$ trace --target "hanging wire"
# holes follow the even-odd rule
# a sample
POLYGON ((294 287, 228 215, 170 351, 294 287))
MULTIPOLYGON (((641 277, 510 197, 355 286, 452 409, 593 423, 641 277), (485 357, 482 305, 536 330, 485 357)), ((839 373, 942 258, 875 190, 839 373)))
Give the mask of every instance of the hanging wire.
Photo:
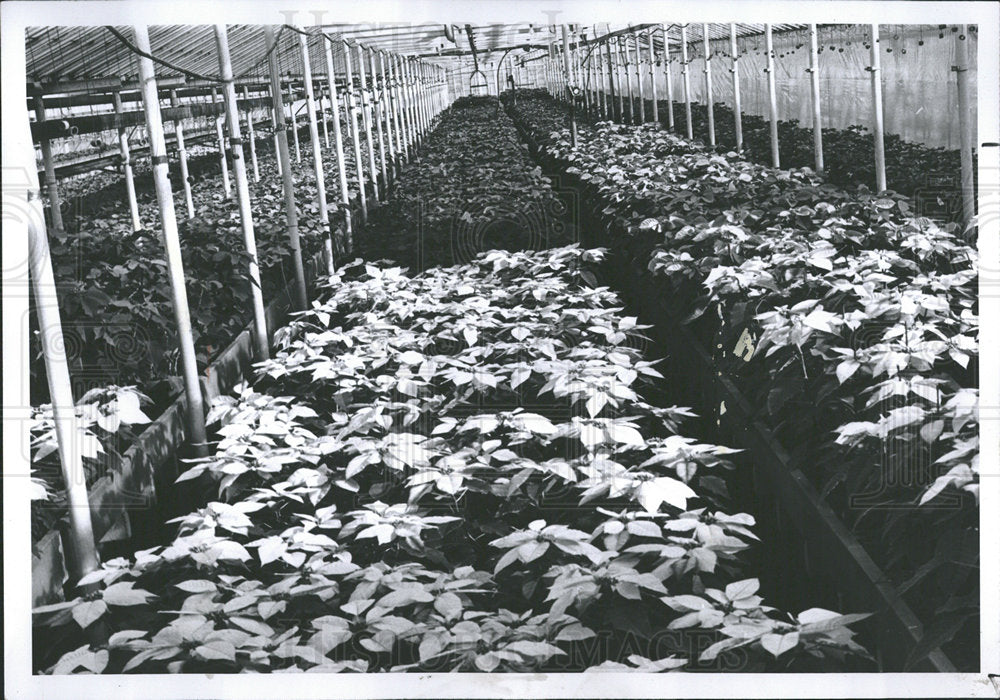
MULTIPOLYGON (((221 76, 212 76, 203 74, 184 68, 165 59, 156 57, 139 49, 120 32, 112 26, 105 26, 106 30, 113 34, 124 46, 137 55, 147 58, 159 64, 183 74, 188 77, 220 84, 224 82, 221 76)), ((275 44, 250 68, 233 77, 233 81, 238 81, 250 76, 257 67, 263 64, 277 47, 282 33, 288 25, 282 25, 277 32, 275 44)))

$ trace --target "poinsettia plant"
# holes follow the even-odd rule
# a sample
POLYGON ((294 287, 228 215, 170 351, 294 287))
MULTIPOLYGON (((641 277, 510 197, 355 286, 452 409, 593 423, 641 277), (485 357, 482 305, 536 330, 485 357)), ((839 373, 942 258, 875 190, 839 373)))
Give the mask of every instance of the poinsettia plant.
POLYGON ((536 253, 493 251, 465 265, 408 276, 403 270, 355 262, 331 276, 324 298, 279 333, 279 352, 258 366, 257 379, 214 407, 215 454, 191 463, 180 479, 200 486, 204 501, 172 523, 176 529, 167 544, 108 562, 81 582, 80 596, 36 610, 37 621, 69 632, 64 655, 45 664, 47 672, 144 672, 528 671, 714 668, 719 660, 751 670, 842 667, 843 658, 866 659, 849 626, 863 617, 814 609, 790 616, 764 604, 757 581, 744 575, 742 553, 754 543, 752 515, 726 512, 723 497, 704 485, 730 468, 727 448, 695 441, 681 432, 687 409, 648 404, 641 390, 659 374, 624 337, 642 332, 608 289, 587 283, 602 252, 572 247, 536 253), (609 388, 601 379, 612 373, 628 390, 601 404, 591 399, 609 388), (715 645, 696 653, 690 635, 711 636, 715 645), (471 333, 455 334, 458 318, 471 333))

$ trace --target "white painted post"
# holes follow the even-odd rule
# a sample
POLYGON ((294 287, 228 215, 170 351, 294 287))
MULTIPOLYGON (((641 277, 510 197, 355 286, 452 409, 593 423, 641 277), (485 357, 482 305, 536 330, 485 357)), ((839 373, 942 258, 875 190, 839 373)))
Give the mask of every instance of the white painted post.
POLYGON ((240 123, 226 24, 215 24, 215 35, 221 76, 223 81, 223 95, 228 125, 233 162, 233 170, 244 243, 249 259, 248 273, 252 300, 254 337, 257 360, 269 359, 269 346, 252 212, 247 175, 240 130, 240 123))
POLYGON ((879 28, 877 24, 871 24, 870 56, 871 62, 869 69, 871 76, 872 100, 872 127, 874 139, 874 145, 876 180, 876 191, 881 192, 887 189, 885 166, 883 106, 880 62, 879 39, 879 28))
POLYGON ((294 269, 295 283, 295 299, 296 309, 303 310, 308 307, 308 301, 302 256, 295 195, 295 185, 291 167, 285 114, 280 83, 281 78, 277 61, 277 51, 270 51, 276 41, 275 33, 271 25, 264 25, 266 49, 270 52, 268 59, 271 87, 272 103, 272 116, 276 145, 276 155, 282 180, 286 217, 286 221, 294 269))
POLYGON ((668 116, 668 128, 672 131, 675 127, 675 122, 673 102, 674 98, 671 73, 670 62, 669 41, 668 32, 666 27, 661 27, 662 35, 664 46, 664 53, 663 58, 668 116))
POLYGON ((772 165, 776 168, 780 167, 779 143, 778 138, 778 121, 775 76, 775 67, 772 30, 771 24, 765 24, 766 64, 765 72, 767 73, 770 132, 772 159, 772 165))
POLYGON ((686 121, 686 133, 688 139, 693 139, 693 135, 692 112, 690 94, 690 83, 688 61, 687 45, 686 26, 681 26, 682 71, 686 121))
MULTIPOLYGON (((100 563, 94 539, 90 507, 80 446, 80 435, 58 303, 58 296, 51 259, 43 206, 37 177, 36 162, 27 113, 21 122, 23 151, 19 159, 27 178, 27 191, 16 193, 25 197, 26 216, 11 217, 4 225, 4 235, 21 236, 20 222, 26 222, 29 251, 29 276, 34 299, 58 447, 62 475, 66 488, 69 524, 68 562, 70 578, 74 582, 98 568, 100 563)), ((10 146, 5 140, 5 160, 10 146)), ((5 180, 5 201, 8 194, 5 180)))
POLYGON ((333 40, 323 34, 328 81, 331 104, 331 116, 333 123, 335 149, 337 158, 341 204, 344 210, 345 224, 345 235, 344 246, 345 252, 351 252, 353 241, 352 213, 351 209, 340 119, 339 100, 336 87, 336 81, 333 54, 333 40))
MULTIPOLYGON (((58 183, 55 173, 54 157, 52 153, 50 139, 41 136, 40 140, 45 176, 45 189, 50 205, 50 216, 53 229, 58 232, 64 232, 64 224, 61 209, 61 200, 58 183)), ((42 95, 38 94, 34 99, 34 109, 37 121, 42 124, 46 119, 44 101, 42 95)))
POLYGON ((324 248, 324 260, 329 276, 335 273, 332 240, 329 228, 329 216, 322 153, 319 139, 314 90, 309 52, 308 39, 304 33, 298 33, 303 68, 306 106, 316 185, 316 197, 320 222, 326 233, 323 240, 324 248))
POLYGON ((711 51, 709 29, 709 25, 703 22, 702 26, 705 67, 704 71, 705 75, 705 83, 707 115, 709 145, 714 148, 716 145, 716 137, 714 116, 713 89, 711 67, 711 51))
POLYGON ((973 175, 973 154, 974 142, 970 103, 970 90, 968 72, 969 64, 968 47, 969 27, 964 23, 960 29, 960 33, 956 38, 956 63, 957 93, 959 108, 960 157, 963 216, 964 222, 968 226, 973 223, 975 216, 976 196, 973 175))
POLYGON ((362 224, 367 223, 367 197, 365 187, 365 177, 361 154, 360 135, 358 122, 357 107, 353 82, 353 75, 351 55, 351 50, 347 42, 342 42, 345 60, 345 69, 347 80, 346 86, 348 111, 355 159, 355 166, 359 190, 359 201, 361 209, 362 224))
MULTIPOLYGON (((181 178, 183 187, 187 213, 187 218, 190 219, 194 217, 194 212, 193 199, 188 165, 187 152, 185 146, 183 125, 181 118, 173 121, 178 152, 181 178)), ((171 106, 177 108, 180 104, 176 90, 171 88, 170 94, 171 106)))
POLYGON ((737 37, 736 24, 730 23, 730 45, 732 57, 732 67, 733 103, 736 151, 741 153, 743 146, 743 141, 740 88, 737 37))
POLYGON ((810 38, 810 66, 807 70, 810 74, 813 120, 815 163, 816 173, 823 173, 824 169, 820 91, 818 56, 818 33, 816 24, 809 24, 810 38))
POLYGON ((248 141, 250 152, 254 182, 258 183, 260 179, 259 168, 256 150, 256 139, 254 125, 253 110, 250 106, 248 94, 248 89, 245 84, 242 88, 243 99, 246 106, 246 112, 248 141))
POLYGON ((133 172, 130 157, 130 151, 128 142, 127 131, 122 122, 123 109, 120 91, 116 90, 112 94, 114 110, 118 121, 118 130, 119 146, 123 169, 123 177, 125 182, 127 199, 131 218, 133 231, 138 231, 142 229, 142 225, 139 214, 133 172))
MULTIPOLYGON (((199 379, 186 286, 172 190, 168 174, 168 163, 153 61, 141 55, 137 59, 151 156, 153 180, 159 207, 163 242, 166 254, 176 326, 179 340, 180 358, 187 402, 185 414, 187 431, 186 437, 194 452, 199 457, 207 455, 204 406, 199 379)), ((134 25, 135 45, 142 53, 151 54, 151 50, 147 28, 143 25, 134 25)))

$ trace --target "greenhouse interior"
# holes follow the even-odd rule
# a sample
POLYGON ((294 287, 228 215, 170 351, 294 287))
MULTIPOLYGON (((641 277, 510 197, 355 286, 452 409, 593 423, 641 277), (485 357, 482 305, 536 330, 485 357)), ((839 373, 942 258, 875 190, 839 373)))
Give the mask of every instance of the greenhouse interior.
POLYGON ((27 30, 25 128, 36 150, 28 175, 31 259, 31 654, 34 674, 195 674, 321 672, 978 672, 980 660, 977 183, 977 25, 603 23, 37 26, 27 30))

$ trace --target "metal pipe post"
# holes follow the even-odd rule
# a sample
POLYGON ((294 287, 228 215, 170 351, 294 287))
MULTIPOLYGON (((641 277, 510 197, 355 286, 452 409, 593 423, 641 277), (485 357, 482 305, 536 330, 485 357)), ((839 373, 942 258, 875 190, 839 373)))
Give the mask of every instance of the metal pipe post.
POLYGON ((247 172, 242 145, 239 115, 226 24, 216 24, 215 35, 221 76, 223 81, 223 96, 228 124, 238 205, 245 248, 249 258, 248 274, 250 285, 253 315, 253 332, 257 360, 269 359, 269 344, 264 307, 247 172))
POLYGON ((778 134, 778 121, 775 76, 775 67, 772 30, 771 24, 765 24, 766 64, 765 72, 767 73, 770 132, 772 159, 772 165, 776 168, 780 167, 780 160, 778 134))
POLYGON ((647 36, 648 42, 649 75, 651 91, 652 115, 652 121, 658 128, 660 127, 658 101, 658 94, 656 82, 654 37, 651 29, 647 36))
POLYGON ((876 191, 881 192, 887 189, 885 163, 884 140, 884 124, 882 91, 879 44, 879 28, 877 24, 871 24, 870 56, 871 64, 869 70, 871 77, 872 99, 872 128, 874 139, 875 170, 876 178, 876 191))
POLYGON ((248 89, 245 84, 242 88, 243 99, 246 106, 248 142, 249 146, 254 182, 258 183, 260 179, 259 168, 256 149, 256 139, 252 107, 250 105, 248 95, 248 89))
POLYGON ((290 163, 290 157, 279 70, 276 51, 271 50, 276 41, 275 33, 271 25, 264 25, 266 47, 269 52, 268 61, 271 85, 272 105, 272 120, 276 144, 276 157, 279 167, 284 197, 287 227, 294 268, 295 284, 295 302, 297 310, 305 310, 308 306, 308 302, 301 248, 295 193, 295 185, 290 163))
MULTIPOLYGON (((173 121, 174 129, 178 152, 181 177, 188 219, 194 218, 194 213, 193 198, 191 188, 191 179, 189 173, 187 152, 185 146, 183 125, 182 120, 178 119, 173 121)), ((171 106, 177 108, 180 104, 176 89, 171 89, 170 94, 171 106)))
POLYGON ((816 24, 809 24, 810 38, 810 65, 807 70, 810 74, 814 140, 815 168, 817 173, 823 173, 824 169, 820 91, 818 60, 818 33, 816 24))
POLYGON ((734 127, 736 152, 741 152, 743 147, 743 142, 740 89, 737 37, 736 24, 730 24, 730 45, 732 57, 732 66, 731 70, 732 76, 733 96, 734 127))
POLYGON ((667 107, 668 128, 673 131, 675 127, 674 109, 673 105, 674 99, 670 64, 671 62, 669 48, 669 39, 666 27, 661 27, 662 35, 664 46, 664 55, 663 57, 667 107))
POLYGON ((353 74, 350 48, 345 40, 342 44, 344 52, 348 111, 353 145, 355 165, 359 190, 359 199, 361 210, 362 225, 367 222, 367 197, 365 187, 365 177, 361 152, 360 137, 355 92, 353 82, 353 74))
POLYGON ((306 106, 316 185, 316 198, 320 222, 327 234, 324 238, 324 260, 326 264, 328 274, 333 275, 335 271, 332 238, 329 225, 329 213, 328 209, 323 161, 318 131, 317 117, 315 107, 314 90, 308 42, 306 34, 298 33, 303 68, 306 106))
MULTIPOLYGON (((180 354, 180 358, 187 402, 185 414, 187 433, 186 437, 197 457, 207 456, 204 404, 197 365, 174 202, 168 171, 168 162, 153 61, 141 54, 137 59, 151 156, 153 180, 159 207, 163 243, 166 254, 180 354)), ((143 25, 134 25, 135 44, 142 53, 151 54, 151 50, 147 28, 143 25)))
POLYGON ((328 85, 331 103, 331 116, 333 124, 335 150, 337 159, 341 204, 344 212, 345 226, 345 239, 343 243, 344 252, 350 252, 353 244, 352 212, 350 202, 340 118, 339 101, 337 91, 332 47, 334 42, 323 34, 327 72, 328 85))
POLYGON ((130 155, 127 132, 124 126, 121 122, 123 109, 120 91, 115 90, 112 94, 114 108, 117 120, 119 120, 118 129, 119 146, 127 197, 132 224, 133 231, 138 231, 142 229, 142 224, 140 219, 130 155))
POLYGON ((709 145, 714 148, 716 145, 716 137, 714 116, 713 89, 711 67, 711 52, 709 30, 709 26, 706 22, 702 24, 703 38, 703 43, 705 66, 705 83, 707 115, 709 145))
POLYGON ((956 63, 957 93, 959 109, 960 155, 961 179, 963 210, 963 218, 967 226, 971 225, 976 214, 976 194, 974 185, 973 168, 974 130, 970 106, 970 91, 968 71, 969 67, 968 44, 969 30, 968 25, 963 24, 956 39, 956 63))
MULTIPOLYGON (((54 158, 52 153, 50 140, 46 138, 40 138, 40 145, 42 153, 45 176, 45 189, 50 205, 50 217, 53 229, 58 232, 64 232, 64 224, 61 209, 61 198, 55 172, 54 158)), ((34 109, 36 116, 36 121, 42 122, 46 120, 43 96, 39 94, 34 96, 34 109)))
POLYGON ((691 106, 690 85, 690 81, 688 61, 687 45, 686 26, 681 26, 682 73, 686 121, 686 133, 688 139, 693 139, 692 108, 691 106))

